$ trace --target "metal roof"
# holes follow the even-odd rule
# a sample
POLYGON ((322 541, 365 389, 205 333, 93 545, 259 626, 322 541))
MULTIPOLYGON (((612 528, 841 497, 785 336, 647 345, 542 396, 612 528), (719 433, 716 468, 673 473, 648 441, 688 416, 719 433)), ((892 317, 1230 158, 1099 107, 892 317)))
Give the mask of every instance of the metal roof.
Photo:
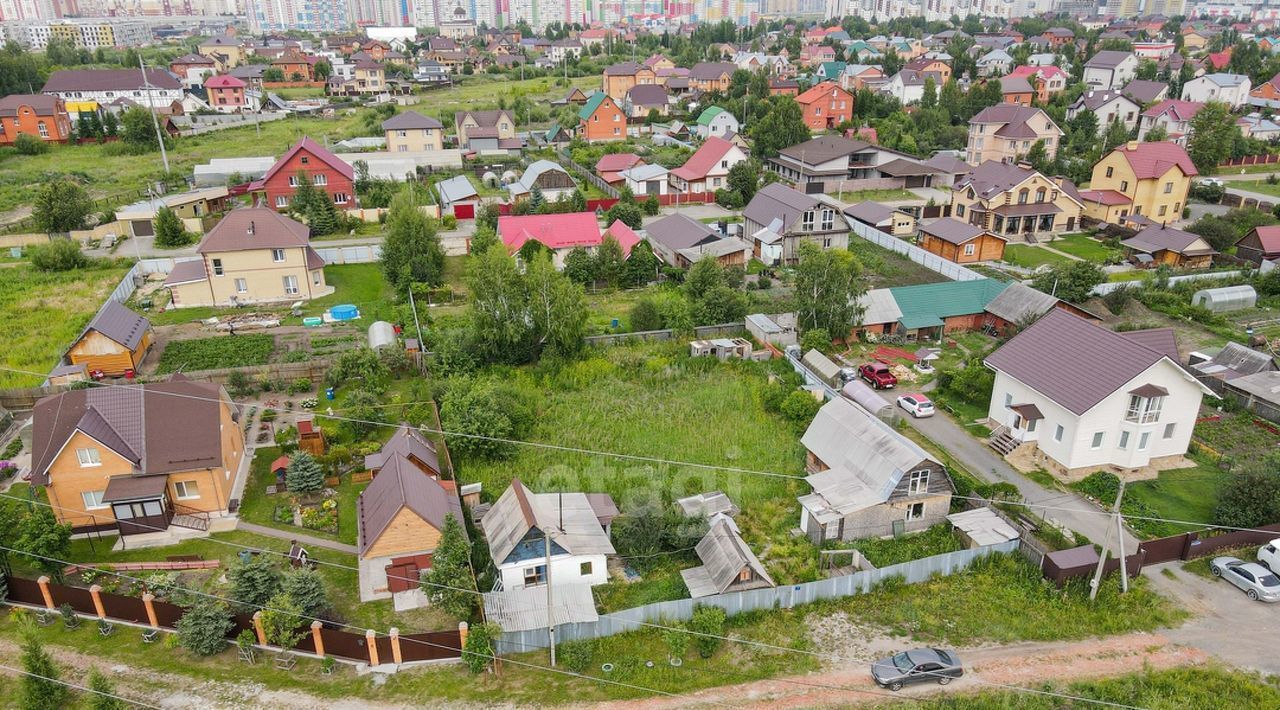
POLYGON ((94 330, 130 350, 135 349, 150 328, 149 320, 113 300, 108 299, 80 335, 81 339, 89 330, 94 330))
POLYGON ((513 479, 510 487, 499 498, 481 520, 481 527, 489 544, 491 556, 496 564, 502 564, 521 541, 531 530, 550 531, 553 541, 571 555, 614 554, 615 550, 601 524, 596 510, 586 495, 580 492, 560 493, 532 493, 517 479, 513 479))
POLYGON ((953 526, 966 534, 975 544, 983 546, 997 544, 1020 538, 1018 531, 987 506, 975 509, 951 514, 947 516, 947 520, 951 522, 953 526))
POLYGON ((893 295, 889 289, 874 289, 866 292, 858 301, 863 311, 860 325, 877 325, 887 323, 896 323, 902 318, 903 313, 893 295))
POLYGON ((902 314, 899 320, 905 329, 913 329, 941 325, 944 318, 982 313, 990 302, 1007 287, 1007 283, 989 279, 978 279, 967 281, 955 281, 894 288, 889 289, 902 314))
POLYGON ((735 524, 727 517, 719 515, 706 534, 694 547, 703 566, 682 570, 681 574, 693 599, 724 593, 737 580, 744 569, 749 569, 761 578, 755 586, 776 586, 766 569, 742 538, 735 524))
POLYGON ((1060 299, 1018 282, 1013 282, 986 305, 985 311, 1010 323, 1021 324, 1030 319, 1040 317, 1056 306, 1060 299))
POLYGON ((435 186, 443 202, 452 203, 478 196, 477 191, 468 178, 464 175, 458 175, 440 182, 435 186))
MULTIPOLYGON (((548 628, 547 593, 545 586, 539 585, 483 594, 486 619, 497 623, 505 632, 514 632, 548 628)), ((564 584, 554 583, 550 620, 555 625, 594 622, 598 619, 590 584, 564 584)))

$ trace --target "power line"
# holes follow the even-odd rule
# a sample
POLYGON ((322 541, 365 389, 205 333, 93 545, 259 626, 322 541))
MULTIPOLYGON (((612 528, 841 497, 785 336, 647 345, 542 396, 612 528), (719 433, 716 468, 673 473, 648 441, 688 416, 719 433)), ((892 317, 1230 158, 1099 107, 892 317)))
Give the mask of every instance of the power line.
POLYGON ((121 696, 120 695, 83 686, 63 680, 42 675, 25 670, 3 665, 0 665, 0 670, 23 675, 54 683, 73 689, 121 701, 133 706, 138 706, 156 710, 164 710, 159 706, 121 696))

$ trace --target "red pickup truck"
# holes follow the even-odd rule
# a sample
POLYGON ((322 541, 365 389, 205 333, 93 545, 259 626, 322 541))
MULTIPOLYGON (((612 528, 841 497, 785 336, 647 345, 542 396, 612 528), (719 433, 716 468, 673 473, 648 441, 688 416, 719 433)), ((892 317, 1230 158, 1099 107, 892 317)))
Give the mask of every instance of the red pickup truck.
POLYGON ((874 362, 861 365, 859 369, 859 374, 862 379, 876 389, 889 389, 895 387, 897 380, 887 364, 879 362, 874 362))

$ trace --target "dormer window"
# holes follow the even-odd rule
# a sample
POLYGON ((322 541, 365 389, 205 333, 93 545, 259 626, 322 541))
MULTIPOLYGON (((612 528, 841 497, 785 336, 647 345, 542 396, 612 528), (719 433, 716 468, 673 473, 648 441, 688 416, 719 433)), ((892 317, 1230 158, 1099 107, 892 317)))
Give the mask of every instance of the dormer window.
POLYGON ((1126 416, 1126 421, 1147 424, 1159 421, 1164 398, 1169 394, 1164 388, 1154 385, 1146 384, 1130 392, 1126 416))

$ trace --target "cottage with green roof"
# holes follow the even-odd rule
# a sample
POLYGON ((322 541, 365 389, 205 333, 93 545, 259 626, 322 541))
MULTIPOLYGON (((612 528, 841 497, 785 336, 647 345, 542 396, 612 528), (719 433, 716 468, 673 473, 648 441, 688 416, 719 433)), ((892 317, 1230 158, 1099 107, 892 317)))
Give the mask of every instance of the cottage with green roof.
POLYGON ((698 136, 704 140, 712 137, 725 138, 730 135, 738 133, 740 127, 737 118, 730 112, 717 106, 709 106, 701 112, 695 123, 698 136))
POLYGON ((615 101, 602 91, 595 91, 579 111, 580 127, 579 135, 589 143, 626 140, 627 136, 627 119, 625 114, 615 101))
POLYGON ((871 290, 859 300, 863 310, 862 322, 855 331, 859 334, 882 335, 900 335, 912 340, 925 340, 938 339, 947 333, 982 329, 987 320, 986 308, 1009 284, 991 279, 978 279, 967 281, 955 281, 871 290))

